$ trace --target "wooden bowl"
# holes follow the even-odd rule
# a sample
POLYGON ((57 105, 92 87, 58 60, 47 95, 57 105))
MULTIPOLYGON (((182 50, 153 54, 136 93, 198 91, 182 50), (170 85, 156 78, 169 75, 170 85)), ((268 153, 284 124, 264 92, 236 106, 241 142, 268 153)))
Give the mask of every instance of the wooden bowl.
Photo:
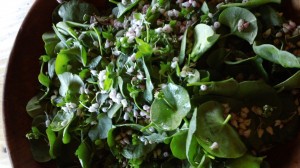
MULTIPOLYGON (((30 130, 32 119, 27 114, 25 110, 26 105, 29 99, 38 93, 39 86, 37 78, 39 70, 39 64, 38 59, 44 52, 43 42, 41 37, 43 33, 51 29, 51 15, 54 8, 58 5, 56 1, 52 0, 37 0, 32 7, 24 21, 19 32, 10 56, 6 77, 4 91, 4 103, 3 107, 4 117, 3 115, 4 120, 8 150, 11 160, 13 166, 17 168, 40 168, 55 167, 54 162, 46 163, 38 163, 34 161, 31 154, 30 147, 25 135, 30 130)), ((268 159, 273 167, 284 168, 300 168, 300 133, 298 138, 293 142, 275 149, 271 153, 268 159)), ((98 7, 106 7, 101 0, 89 0, 92 2, 98 7)))

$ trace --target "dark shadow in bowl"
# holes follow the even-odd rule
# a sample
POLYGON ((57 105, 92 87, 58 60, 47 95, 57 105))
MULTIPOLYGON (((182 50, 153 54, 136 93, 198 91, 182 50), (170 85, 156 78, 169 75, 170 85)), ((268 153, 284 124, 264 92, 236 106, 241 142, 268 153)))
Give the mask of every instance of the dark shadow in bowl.
POLYGON ((28 100, 38 92, 39 86, 37 80, 39 62, 36 60, 44 53, 43 42, 41 37, 43 33, 51 28, 51 15, 52 11, 58 4, 52 0, 37 0, 32 7, 26 17, 19 31, 9 59, 4 88, 3 107, 5 131, 8 149, 13 167, 19 168, 24 167, 32 168, 45 167, 51 167, 51 164, 39 164, 33 160, 28 141, 25 135, 31 129, 30 127, 32 119, 26 113, 25 108, 28 100))

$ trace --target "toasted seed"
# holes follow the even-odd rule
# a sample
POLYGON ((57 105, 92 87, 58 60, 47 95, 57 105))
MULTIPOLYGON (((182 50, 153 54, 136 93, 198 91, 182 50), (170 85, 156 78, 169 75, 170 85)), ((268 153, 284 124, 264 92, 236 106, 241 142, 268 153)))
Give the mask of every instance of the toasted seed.
POLYGON ((274 134, 273 129, 272 127, 268 126, 266 129, 267 132, 271 135, 273 135, 274 134))
POLYGON ((243 137, 244 135, 247 139, 250 135, 251 133, 251 130, 249 129, 243 132, 243 137))
POLYGON ((264 130, 261 128, 260 127, 257 131, 258 137, 261 138, 264 133, 264 130))

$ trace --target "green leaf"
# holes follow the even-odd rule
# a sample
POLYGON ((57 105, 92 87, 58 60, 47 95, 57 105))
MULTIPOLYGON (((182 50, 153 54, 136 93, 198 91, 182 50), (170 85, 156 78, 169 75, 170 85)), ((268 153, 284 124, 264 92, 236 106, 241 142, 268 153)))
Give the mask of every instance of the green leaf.
POLYGON ((191 55, 191 59, 195 62, 211 47, 213 46, 213 45, 218 39, 220 35, 216 34, 214 30, 209 26, 205 24, 197 24, 194 30, 194 36, 195 42, 192 51, 191 55))
POLYGON ((156 144, 150 144, 144 145, 144 143, 138 140, 136 145, 130 144, 127 145, 123 148, 122 153, 123 156, 128 159, 135 159, 140 158, 147 155, 149 153, 155 148, 156 144))
POLYGON ((86 65, 91 69, 92 69, 96 68, 99 64, 102 58, 101 56, 98 56, 94 58, 88 63, 90 64, 86 65))
POLYGON ((114 103, 111 108, 107 111, 107 114, 109 118, 113 118, 115 115, 119 110, 120 108, 121 110, 122 104, 120 104, 114 103))
POLYGON ((232 78, 229 79, 221 81, 202 82, 197 82, 189 84, 187 85, 190 86, 200 86, 200 88, 203 84, 208 89, 204 90, 200 90, 200 95, 213 94, 215 94, 225 96, 232 96, 236 94, 238 92, 239 86, 238 82, 232 78))
POLYGON ((71 92, 69 93, 74 94, 79 93, 81 87, 85 85, 84 84, 82 80, 78 75, 67 72, 64 73, 59 75, 58 76, 61 86, 60 84, 59 93, 59 94, 64 97, 66 96, 67 92, 71 92))
POLYGON ((92 158, 92 153, 89 148, 87 144, 85 143, 87 142, 81 142, 81 143, 77 149, 75 153, 77 156, 79 160, 82 167, 85 168, 90 168, 90 166, 92 158))
POLYGON ((112 127, 112 122, 111 118, 109 118, 106 114, 102 113, 100 114, 99 114, 97 118, 98 120, 97 125, 93 126, 89 131, 88 135, 92 141, 94 141, 98 139, 103 139, 107 138, 108 134, 108 132, 112 127))
POLYGON ((227 122, 223 117, 224 111, 223 107, 220 103, 213 101, 209 101, 199 106, 196 124, 197 124, 195 134, 197 138, 199 144, 209 153, 214 156, 222 158, 237 158, 243 156, 247 150, 246 146, 244 144, 237 133, 227 122), (215 147, 210 147, 216 143, 218 145, 215 147))
POLYGON ((179 159, 183 160, 187 158, 186 155, 186 141, 188 133, 187 129, 186 131, 183 131, 179 134, 175 135, 172 139, 170 146, 173 156, 179 159))
POLYGON ((150 44, 147 43, 140 39, 136 38, 136 41, 138 45, 138 52, 136 54, 136 59, 138 59, 142 57, 149 56, 151 56, 153 52, 153 49, 150 44))
POLYGON ((189 124, 189 128, 186 140, 186 152, 185 154, 187 159, 191 165, 196 166, 199 161, 195 159, 197 159, 197 155, 200 155, 201 159, 205 153, 198 151, 199 147, 199 145, 196 138, 194 134, 196 131, 197 110, 196 107, 194 111, 194 112, 189 124))
POLYGON ((181 43, 180 52, 178 57, 179 61, 178 60, 179 65, 182 65, 185 59, 186 52, 187 38, 188 29, 187 28, 183 35, 181 43))
POLYGON ((256 157, 250 154, 246 154, 241 157, 236 159, 235 159, 231 161, 227 164, 226 163, 226 168, 242 168, 240 167, 247 168, 260 168, 261 166, 262 160, 263 162, 264 157, 256 157))
POLYGON ((143 69, 145 73, 146 79, 146 89, 144 93, 144 99, 149 102, 151 102, 153 99, 153 91, 154 87, 151 80, 151 77, 146 64, 144 60, 145 59, 142 59, 143 69))
POLYGON ((261 6, 268 3, 276 3, 280 4, 281 2, 281 0, 249 0, 249 1, 237 3, 231 3, 225 4, 221 6, 221 9, 231 7, 254 7, 261 6))
POLYGON ((235 35, 247 41, 251 44, 253 43, 255 38, 256 38, 258 30, 257 21, 257 20, 254 14, 253 14, 248 10, 243 8, 237 7, 229 7, 231 8, 227 8, 223 11, 222 12, 219 17, 219 22, 229 27, 231 32, 231 34, 235 35), (249 26, 242 31, 240 32, 238 28, 238 23, 242 18, 244 21, 249 23, 249 26))
POLYGON ((300 88, 300 70, 298 71, 290 77, 284 81, 274 86, 274 88, 281 88, 287 90, 293 89, 300 88))
POLYGON ((44 105, 40 101, 41 95, 37 95, 33 97, 29 100, 29 101, 26 106, 26 110, 29 116, 31 116, 33 118, 39 115, 44 113, 44 105))
POLYGON ((144 136, 149 142, 154 143, 160 143, 164 142, 167 138, 167 134, 165 133, 160 134, 156 133, 152 133, 152 134, 145 136, 144 136))
POLYGON ((84 16, 87 15, 91 15, 89 16, 95 15, 99 14, 98 13, 97 9, 91 4, 77 0, 72 0, 63 4, 62 4, 58 10, 58 14, 62 19, 64 21, 71 21, 75 22, 84 23, 84 16))
POLYGON ((49 141, 49 147, 50 145, 49 153, 52 159, 55 159, 56 158, 55 145, 55 144, 57 140, 55 132, 54 132, 49 126, 46 130, 47 137, 49 141))
POLYGON ((69 71, 68 67, 70 59, 71 61, 72 59, 69 55, 65 54, 59 53, 57 56, 55 63, 55 71, 57 75, 61 74, 65 72, 68 72, 69 71))
POLYGON ((38 76, 38 79, 40 83, 44 86, 48 88, 50 87, 50 82, 51 82, 48 76, 47 76, 42 72, 40 72, 38 76))
POLYGON ((56 115, 54 117, 49 127, 53 130, 51 131, 59 131, 63 129, 67 126, 69 125, 72 120, 74 116, 74 113, 72 112, 65 112, 61 110, 59 111, 58 111, 56 115))
POLYGON ((45 45, 44 46, 47 56, 48 55, 52 57, 54 57, 56 53, 55 52, 55 47, 60 40, 56 35, 55 33, 44 33, 42 36, 42 38, 44 42, 45 45))
POLYGON ((182 87, 178 85, 172 84, 174 83, 169 83, 166 87, 162 89, 163 97, 161 98, 156 98, 152 104, 150 110, 150 117, 151 121, 159 127, 165 130, 173 130, 177 128, 181 123, 182 119, 187 115, 191 108, 190 100, 188 92, 182 87))
POLYGON ((291 53, 287 51, 277 49, 274 45, 268 44, 263 44, 258 46, 255 44, 254 43, 253 48, 254 52, 259 56, 269 61, 280 65, 286 68, 300 68, 300 58, 297 57, 291 53))
MULTIPOLYGON (((130 1, 130 4, 129 2, 127 6, 126 4, 126 6, 121 3, 122 2, 117 3, 117 18, 119 18, 123 15, 128 11, 135 7, 139 2, 141 0, 133 0, 135 1, 130 1)), ((109 0, 111 1, 113 0, 109 0)))

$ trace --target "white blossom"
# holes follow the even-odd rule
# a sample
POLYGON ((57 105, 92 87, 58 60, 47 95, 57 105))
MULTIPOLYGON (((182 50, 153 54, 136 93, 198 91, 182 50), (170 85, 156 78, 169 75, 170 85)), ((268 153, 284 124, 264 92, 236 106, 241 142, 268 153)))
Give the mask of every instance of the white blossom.
POLYGON ((219 144, 217 142, 213 142, 211 146, 209 147, 211 150, 215 150, 219 148, 219 144))
POLYGON ((125 121, 129 120, 129 113, 127 112, 126 111, 123 117, 123 118, 125 121))
POLYGON ((125 108, 128 106, 128 103, 126 99, 122 99, 121 102, 121 103, 124 109, 125 108))
POLYGON ((163 28, 162 27, 163 32, 168 33, 172 32, 173 29, 172 28, 169 24, 165 24, 163 28))
POLYGON ((207 86, 203 84, 200 86, 200 90, 202 91, 206 91, 207 90, 207 86))

